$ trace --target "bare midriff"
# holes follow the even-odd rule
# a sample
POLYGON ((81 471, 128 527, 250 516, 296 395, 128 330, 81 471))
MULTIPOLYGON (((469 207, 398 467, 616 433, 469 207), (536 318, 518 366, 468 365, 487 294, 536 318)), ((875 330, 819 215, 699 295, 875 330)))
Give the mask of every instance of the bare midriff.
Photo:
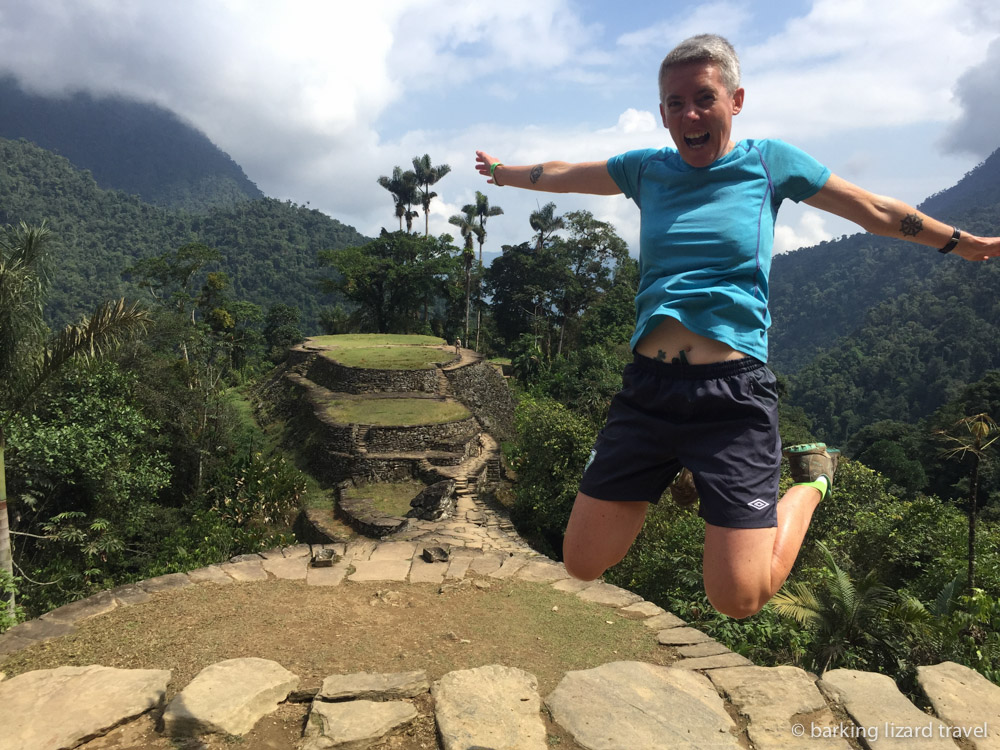
POLYGON ((707 364, 743 358, 747 355, 719 341, 702 336, 691 331, 674 318, 667 317, 649 333, 639 341, 636 350, 641 355, 670 363, 676 358, 691 364, 707 364))

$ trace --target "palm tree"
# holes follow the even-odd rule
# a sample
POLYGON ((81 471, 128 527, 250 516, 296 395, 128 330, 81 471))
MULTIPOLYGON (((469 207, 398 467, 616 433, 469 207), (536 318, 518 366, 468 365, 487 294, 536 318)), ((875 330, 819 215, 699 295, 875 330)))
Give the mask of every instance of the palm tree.
POLYGON ((530 225, 532 229, 538 232, 536 250, 541 250, 545 240, 557 230, 564 228, 565 224, 562 216, 556 216, 554 212, 556 208, 555 204, 550 202, 538 210, 531 213, 529 219, 530 225))
MULTIPOLYGON (((91 359, 103 356, 127 338, 144 329, 150 317, 136 303, 128 304, 123 300, 101 303, 92 316, 66 328, 45 342, 46 330, 42 317, 44 292, 48 284, 46 257, 52 234, 45 226, 31 227, 22 222, 18 227, 6 227, 0 235, 0 569, 13 577, 13 562, 7 505, 5 458, 7 428, 12 419, 28 409, 33 398, 53 375, 74 357, 91 359)), ((10 614, 14 613, 15 598, 12 591, 7 604, 10 614)))
POLYGON ((463 209, 463 213, 454 215, 448 219, 450 223, 458 227, 465 242, 463 254, 466 282, 466 308, 465 319, 464 340, 468 345, 469 327, 469 319, 471 292, 471 276, 472 264, 475 258, 473 247, 474 238, 482 231, 476 220, 477 216, 474 205, 466 205, 463 209))
POLYGON ((944 454, 946 458, 956 457, 961 460, 969 453, 972 457, 972 465, 969 478, 968 534, 968 563, 967 586, 970 596, 975 588, 976 541, 977 523, 977 500, 980 463, 987 456, 987 452, 1000 437, 1000 426, 987 414, 981 413, 958 420, 952 427, 952 432, 942 430, 938 433, 943 439, 952 444, 951 448, 945 450, 944 454))
POLYGON ((403 228, 403 222, 405 218, 408 232, 412 230, 412 221, 419 214, 412 210, 412 205, 417 199, 417 178, 414 172, 408 170, 404 172, 401 167, 395 166, 391 177, 385 176, 378 177, 377 182, 393 196, 395 207, 395 215, 399 220, 400 232, 403 228))
POLYGON ((414 169, 415 180, 420 190, 421 202, 425 216, 425 237, 429 235, 429 209, 431 200, 438 194, 430 191, 430 187, 451 171, 450 165, 444 164, 435 167, 431 165, 430 155, 426 154, 422 157, 413 157, 412 161, 414 169))
POLYGON ((788 584, 772 599, 771 604, 779 615, 791 618, 815 632, 813 643, 815 667, 821 672, 842 665, 850 666, 860 650, 869 649, 894 602, 895 592, 878 582, 874 570, 856 584, 837 564, 828 548, 821 543, 816 543, 824 555, 831 576, 815 589, 803 583, 788 584))
MULTIPOLYGON (((475 211, 479 221, 480 231, 477 236, 479 247, 479 267, 481 273, 483 266, 482 260, 483 248, 486 236, 485 222, 489 216, 503 215, 503 209, 498 206, 490 206, 488 197, 483 193, 477 190, 476 195, 475 211)), ((479 338, 481 318, 481 291, 477 289, 477 319, 476 326, 477 336, 475 349, 479 350, 479 338)), ((464 211, 469 207, 467 206, 462 210, 464 211)))

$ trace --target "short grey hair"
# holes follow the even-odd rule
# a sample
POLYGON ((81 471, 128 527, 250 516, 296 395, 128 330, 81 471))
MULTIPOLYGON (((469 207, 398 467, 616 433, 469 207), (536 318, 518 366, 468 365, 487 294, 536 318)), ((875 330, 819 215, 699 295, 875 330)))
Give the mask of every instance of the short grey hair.
POLYGON ((713 63, 718 67, 723 82, 730 96, 740 87, 740 62, 732 43, 720 36, 711 34, 700 34, 684 40, 668 53, 661 64, 658 78, 661 102, 663 98, 663 90, 664 82, 670 68, 691 63, 713 63))

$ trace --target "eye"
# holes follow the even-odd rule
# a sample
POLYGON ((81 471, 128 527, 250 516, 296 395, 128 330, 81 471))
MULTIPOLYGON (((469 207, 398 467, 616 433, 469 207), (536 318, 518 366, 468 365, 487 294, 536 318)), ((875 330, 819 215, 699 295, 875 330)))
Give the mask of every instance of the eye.
POLYGON ((677 100, 671 100, 673 101, 668 101, 666 105, 666 109, 670 111, 678 111, 681 107, 681 102, 677 100))

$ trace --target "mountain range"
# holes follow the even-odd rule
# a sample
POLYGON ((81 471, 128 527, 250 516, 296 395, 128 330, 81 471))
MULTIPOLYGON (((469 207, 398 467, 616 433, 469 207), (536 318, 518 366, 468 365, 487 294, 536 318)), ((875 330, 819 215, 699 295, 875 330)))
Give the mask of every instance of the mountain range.
MULTIPOLYGON (((97 99, 80 93, 57 101, 26 93, 9 80, 0 80, 0 165, 0 223, 47 221, 62 244, 48 316, 57 324, 76 319, 100 299, 139 292, 120 276, 131 263, 196 240, 220 250, 236 296, 264 306, 278 301, 301 308, 304 331, 315 331, 321 308, 338 301, 317 291, 317 250, 364 244, 368 239, 324 213, 264 197, 233 160, 201 134, 164 109, 121 99, 97 99)), ((915 422, 1000 365, 1000 307, 995 291, 1000 285, 1000 265, 968 263, 920 246, 861 233, 775 257, 771 274, 771 365, 790 380, 792 404, 804 407, 819 437, 840 443, 861 427, 881 419, 915 422)), ((1000 150, 955 184, 928 198, 919 208, 935 217, 980 235, 1000 235, 1000 150)))

